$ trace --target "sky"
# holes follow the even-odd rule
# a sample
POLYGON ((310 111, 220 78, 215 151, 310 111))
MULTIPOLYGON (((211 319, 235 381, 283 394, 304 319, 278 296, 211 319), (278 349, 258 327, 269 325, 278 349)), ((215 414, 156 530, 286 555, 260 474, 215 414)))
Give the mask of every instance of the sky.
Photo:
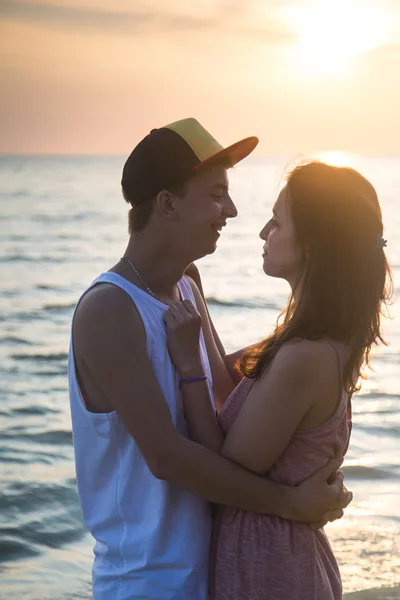
POLYGON ((324 151, 342 151, 370 155, 400 156, 400 0, 161 0, 0 0, 0 153, 125 155, 152 129, 189 116, 195 117, 225 146, 251 134, 260 138, 257 154, 267 156, 324 151))

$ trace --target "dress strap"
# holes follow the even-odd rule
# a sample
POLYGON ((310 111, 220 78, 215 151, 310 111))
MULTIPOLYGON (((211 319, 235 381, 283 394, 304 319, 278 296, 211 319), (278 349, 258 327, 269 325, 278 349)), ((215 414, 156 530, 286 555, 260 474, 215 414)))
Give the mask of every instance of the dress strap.
POLYGON ((327 337, 326 336, 325 340, 331 345, 334 350, 337 357, 339 369, 339 375, 340 387, 341 393, 343 390, 343 374, 344 364, 343 356, 336 344, 333 340, 327 337))
POLYGON ((334 349, 336 354, 339 366, 340 387, 341 393, 341 397, 346 399, 346 407, 347 417, 350 422, 352 418, 351 394, 344 391, 343 373, 345 366, 345 357, 343 353, 341 348, 338 348, 337 343, 331 339, 326 337, 325 338, 334 349))

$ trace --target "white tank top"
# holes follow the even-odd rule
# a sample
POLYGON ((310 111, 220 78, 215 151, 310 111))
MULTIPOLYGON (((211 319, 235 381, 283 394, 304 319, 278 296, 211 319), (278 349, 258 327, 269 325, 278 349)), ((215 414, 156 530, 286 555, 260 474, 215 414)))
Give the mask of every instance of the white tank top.
MULTIPOLYGON (((115 411, 108 413, 93 413, 86 409, 80 393, 76 375, 72 337, 69 358, 69 384, 72 425, 78 492, 85 522, 95 540, 94 551, 95 556, 92 573, 94 600, 206 600, 208 589, 208 570, 211 528, 210 505, 181 487, 157 479, 152 475, 134 440, 115 411)), ((124 290, 135 304, 145 327, 147 342, 147 353, 170 411, 172 420, 179 433, 187 437, 187 429, 182 410, 181 397, 178 384, 179 376, 170 359, 167 348, 165 327, 162 318, 168 307, 119 275, 110 272, 100 275, 89 288, 102 283, 111 283, 124 290)), ((214 404, 211 373, 202 332, 200 338, 202 362, 208 379, 211 400, 214 404)), ((182 300, 187 298, 196 304, 188 279, 182 278, 178 284, 182 300)))

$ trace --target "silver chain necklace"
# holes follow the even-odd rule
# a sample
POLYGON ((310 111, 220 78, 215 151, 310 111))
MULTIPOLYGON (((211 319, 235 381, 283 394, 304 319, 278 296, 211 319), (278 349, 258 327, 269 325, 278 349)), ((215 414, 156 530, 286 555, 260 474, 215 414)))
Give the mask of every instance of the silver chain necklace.
POLYGON ((156 298, 156 296, 154 292, 150 289, 142 277, 139 273, 134 265, 127 256, 124 256, 120 259, 127 261, 135 273, 138 278, 144 286, 150 295, 156 298))

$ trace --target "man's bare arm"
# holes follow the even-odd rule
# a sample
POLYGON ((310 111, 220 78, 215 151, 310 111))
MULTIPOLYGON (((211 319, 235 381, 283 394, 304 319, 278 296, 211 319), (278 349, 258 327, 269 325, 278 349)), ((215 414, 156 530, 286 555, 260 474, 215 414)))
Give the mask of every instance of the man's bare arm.
POLYGON ((205 499, 218 503, 301 521, 318 521, 327 510, 332 510, 337 516, 351 499, 344 494, 338 499, 338 489, 325 483, 330 473, 336 470, 341 462, 337 459, 330 461, 325 471, 314 477, 313 482, 307 487, 292 488, 279 485, 252 474, 220 456, 180 435, 173 425, 167 404, 163 396, 147 355, 145 333, 141 320, 130 298, 121 290, 101 285, 94 289, 91 295, 83 298, 77 311, 73 329, 74 346, 87 366, 87 371, 116 411, 135 440, 150 470, 155 477, 177 484, 205 499))

